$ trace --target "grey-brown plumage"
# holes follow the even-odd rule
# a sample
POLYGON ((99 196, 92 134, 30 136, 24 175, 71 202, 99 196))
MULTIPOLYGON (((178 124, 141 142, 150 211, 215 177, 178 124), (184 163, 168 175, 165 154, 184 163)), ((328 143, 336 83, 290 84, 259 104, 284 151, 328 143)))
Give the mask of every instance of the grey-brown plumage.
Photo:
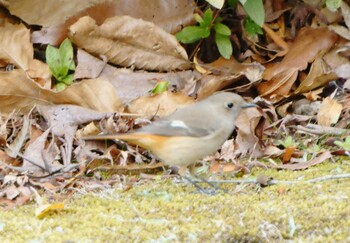
POLYGON ((112 135, 103 135, 87 137, 83 139, 119 139, 142 147, 149 150, 166 164, 173 165, 189 165, 194 163, 198 160, 217 151, 232 133, 234 129, 235 121, 239 114, 242 108, 246 108, 256 106, 245 102, 242 97, 236 94, 227 92, 221 92, 213 95, 201 101, 178 110, 169 116, 158 120, 142 128, 129 133, 112 135))

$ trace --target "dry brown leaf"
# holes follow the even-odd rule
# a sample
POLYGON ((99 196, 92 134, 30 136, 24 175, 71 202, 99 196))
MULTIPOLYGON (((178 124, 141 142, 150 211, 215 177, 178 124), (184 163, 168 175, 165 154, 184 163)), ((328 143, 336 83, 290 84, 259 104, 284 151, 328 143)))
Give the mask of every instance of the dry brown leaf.
POLYGON ((319 55, 312 64, 309 72, 306 78, 301 82, 299 86, 295 91, 295 93, 304 93, 323 86, 328 83, 328 82, 337 78, 335 74, 331 73, 328 73, 329 69, 327 65, 323 59, 321 55, 319 55))
POLYGON ((225 142, 222 146, 220 150, 220 156, 219 158, 225 161, 229 161, 234 159, 235 157, 234 152, 235 146, 234 148, 234 143, 233 139, 232 139, 225 141, 225 142))
POLYGON ((288 52, 281 62, 271 68, 267 68, 263 75, 264 80, 269 80, 273 77, 287 70, 291 69, 302 70, 306 68, 308 63, 314 60, 317 55, 322 51, 326 50, 333 46, 333 45, 337 39, 337 35, 330 31, 326 28, 319 28, 313 29, 309 27, 303 27, 299 32, 294 42, 290 47, 288 52))
POLYGON ((313 29, 308 27, 304 27, 299 32, 294 42, 290 47, 288 52, 281 62, 266 68, 263 77, 268 82, 262 83, 257 87, 261 95, 268 95, 277 101, 280 96, 287 96, 297 77, 298 71, 305 69, 308 63, 313 61, 320 52, 324 52, 334 45, 334 44, 337 39, 337 35, 325 28, 321 28, 313 29))
POLYGON ((176 70, 181 70, 190 68, 191 64, 188 60, 186 52, 173 35, 169 34, 159 27, 150 22, 144 21, 140 19, 136 19, 129 16, 118 16, 108 19, 103 23, 99 27, 91 17, 86 16, 81 18, 69 28, 69 37, 78 47, 82 48, 96 56, 105 55, 111 63, 128 67, 133 66, 139 69, 144 69, 165 71, 176 70))
POLYGON ((43 155, 43 151, 44 151, 47 140, 47 138, 51 130, 52 129, 48 129, 27 147, 24 153, 24 159, 23 163, 22 168, 31 173, 41 170, 43 170, 50 173, 58 169, 53 167, 53 160, 51 161, 46 161, 43 155))
POLYGON ((18 154, 22 148, 27 139, 29 135, 30 124, 30 120, 28 116, 24 116, 23 121, 22 127, 20 131, 17 135, 17 136, 11 144, 8 144, 7 148, 5 150, 8 156, 15 158, 19 155, 18 154))
POLYGON ((294 83, 297 77, 298 73, 296 69, 290 69, 282 72, 273 77, 272 79, 262 83, 257 86, 258 90, 261 95, 262 96, 266 96, 270 95, 270 100, 272 96, 282 96, 284 97, 288 95, 290 89, 294 83))
POLYGON ((200 65, 201 69, 206 70, 214 75, 203 75, 200 86, 197 92, 199 98, 204 98, 212 94, 216 91, 220 90, 229 85, 234 83, 244 76, 251 82, 245 86, 249 86, 255 83, 261 79, 264 68, 261 64, 257 63, 240 63, 233 58, 227 60, 222 57, 211 63, 200 65))
POLYGON ((174 33, 180 30, 182 26, 186 26, 193 22, 193 13, 195 6, 194 1, 182 0, 173 1, 171 0, 110 0, 77 0, 69 1, 65 0, 58 2, 54 0, 47 0, 43 2, 40 0, 19 0, 17 1, 8 1, 8 8, 12 14, 16 15, 29 24, 40 25, 45 27, 40 31, 33 32, 33 39, 34 43, 48 43, 57 45, 67 37, 68 27, 75 22, 81 17, 86 16, 92 17, 100 25, 104 20, 111 17, 125 15, 153 22, 166 31, 170 33, 174 33), (41 14, 31 14, 39 12, 41 14))
POLYGON ((38 110, 41 115, 45 118, 48 123, 48 126, 52 128, 52 133, 56 136, 63 136, 69 130, 75 127, 72 134, 75 134, 76 129, 78 125, 92 121, 96 120, 100 120, 107 117, 112 115, 114 113, 105 113, 92 110, 77 106, 69 105, 56 105, 54 106, 38 106, 38 110))
MULTIPOLYGON (((76 106, 68 105, 59 105, 57 106, 39 106, 38 109, 40 113, 47 121, 48 125, 51 129, 52 133, 56 136, 62 137, 65 142, 64 146, 60 149, 62 158, 65 166, 71 164, 71 159, 73 146, 73 142, 78 125, 95 120, 100 120, 112 114, 103 113, 76 106)), ((39 156, 42 156, 42 160, 47 163, 44 164, 52 162, 55 158, 55 153, 57 152, 54 142, 39 156)), ((35 151, 35 147, 31 150, 35 151)))
POLYGON ((158 95, 148 96, 141 97, 131 103, 128 107, 128 112, 132 113, 141 114, 147 116, 152 116, 156 115, 162 117, 168 115, 172 113, 177 109, 193 103, 194 103, 194 99, 182 93, 174 93, 167 91, 158 95))
POLYGON ((347 4, 346 2, 342 1, 341 2, 341 10, 345 23, 348 28, 350 28, 350 8, 347 4))
POLYGON ((108 59, 104 56, 101 56, 102 60, 91 55, 83 50, 79 48, 77 52, 77 60, 78 64, 74 73, 74 78, 75 80, 85 78, 95 78, 99 77, 99 76, 104 69, 107 64, 108 59))
POLYGON ((64 91, 60 92, 44 89, 39 86, 31 80, 27 78, 26 74, 22 70, 16 69, 12 71, 0 73, 0 88, 1 92, 0 97, 0 112, 9 113, 16 109, 20 109, 24 111, 29 111, 34 105, 41 104, 45 105, 52 104, 72 104, 100 111, 109 112, 113 112, 122 110, 122 105, 116 96, 113 86, 109 83, 100 79, 95 79, 85 80, 67 87, 64 91))
POLYGON ((19 17, 27 23, 32 25, 51 26, 55 25, 62 22, 64 20, 69 18, 78 12, 97 3, 105 2, 107 0, 64 0, 60 1, 50 0, 45 1, 35 0, 19 0, 17 1, 7 1, 6 6, 11 13, 19 17), (42 13, 40 14, 32 14, 34 13, 42 13))
POLYGON ((326 151, 317 156, 317 157, 306 162, 299 163, 293 164, 284 164, 274 165, 271 167, 276 168, 282 169, 299 170, 306 169, 310 167, 318 164, 323 162, 328 159, 332 157, 332 155, 330 151, 326 151))
POLYGON ((279 56, 283 56, 286 52, 287 53, 289 49, 289 45, 276 33, 266 24, 265 25, 264 23, 263 28, 266 33, 274 42, 275 43, 283 49, 281 52, 283 55, 279 54, 279 56))
POLYGON ((218 161, 214 161, 211 165, 209 171, 211 173, 225 173, 232 172, 236 170, 237 170, 237 166, 235 164, 229 163, 223 164, 218 161))
POLYGON ((268 157, 278 157, 283 154, 283 150, 280 149, 273 145, 269 145, 264 149, 264 153, 263 156, 268 157))
MULTIPOLYGON (((30 41, 30 30, 26 28, 23 24, 15 25, 10 24, 6 24, 4 27, 0 27, 0 59, 12 64, 26 72, 28 76, 39 83, 46 88, 51 88, 51 74, 47 64, 43 63, 38 60, 33 60, 34 50, 32 44, 30 41)), ((15 83, 15 79, 13 82, 15 83)))
POLYGON ((241 113, 237 119, 235 124, 238 130, 237 137, 235 143, 235 149, 236 147, 235 154, 238 155, 245 155, 252 152, 252 156, 257 157, 262 154, 262 150, 261 146, 259 142, 259 138, 256 136, 255 131, 256 127, 257 127, 262 116, 258 109, 254 108, 250 108, 248 109, 244 109, 241 113))
POLYGON ((290 146, 292 147, 287 147, 284 152, 282 160, 283 164, 288 163, 292 157, 295 150, 296 150, 297 146, 290 146))
POLYGON ((140 71, 134 71, 131 69, 117 68, 105 63, 99 59, 94 57, 85 51, 78 49, 78 64, 76 70, 76 75, 87 78, 93 78, 96 74, 101 79, 108 81, 114 86, 118 97, 124 104, 127 104, 138 97, 146 95, 151 90, 155 87, 158 81, 165 81, 169 82, 169 88, 177 90, 182 90, 186 89, 185 93, 190 94, 186 87, 189 87, 195 83, 194 81, 199 75, 198 73, 191 70, 164 73, 140 71), (88 64, 85 60, 90 60, 88 64))
POLYGON ((342 109, 342 105, 335 100, 329 97, 326 97, 323 101, 317 115, 317 120, 319 125, 324 126, 329 126, 332 124, 338 123, 337 122, 340 116, 342 109))
POLYGON ((329 28, 330 30, 335 32, 336 33, 340 36, 348 40, 350 40, 350 31, 349 29, 345 27, 340 25, 337 25, 333 24, 335 25, 330 25, 329 28))
POLYGON ((15 159, 12 157, 11 157, 6 153, 2 150, 0 150, 0 161, 6 164, 12 164, 12 163, 15 159))

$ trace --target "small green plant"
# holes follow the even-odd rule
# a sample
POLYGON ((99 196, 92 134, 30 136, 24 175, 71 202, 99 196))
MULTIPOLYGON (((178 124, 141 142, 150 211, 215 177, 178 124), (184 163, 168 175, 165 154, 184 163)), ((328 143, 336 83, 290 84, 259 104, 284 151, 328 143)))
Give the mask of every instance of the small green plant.
POLYGON ((229 59, 232 53, 232 45, 230 39, 231 31, 229 27, 221 23, 220 22, 220 18, 213 19, 213 11, 209 8, 203 13, 203 18, 197 14, 194 15, 195 20, 199 23, 199 26, 190 26, 186 27, 176 34, 176 38, 181 42, 186 44, 195 42, 202 39, 209 37, 212 29, 215 31, 215 38, 216 44, 220 53, 224 58, 229 59))
POLYGON ((168 87, 169 83, 170 82, 165 81, 161 81, 157 83, 156 86, 152 89, 151 93, 154 94, 160 94, 166 91, 168 87))
POLYGON ((333 12, 337 11, 337 10, 341 5, 342 0, 326 0, 326 5, 329 10, 333 12))
MULTIPOLYGON (((190 26, 186 27, 176 34, 177 40, 185 44, 193 43, 199 40, 204 39, 209 37, 212 31, 216 32, 215 33, 215 42, 218 48, 220 55, 227 59, 231 57, 233 50, 232 45, 230 38, 231 34, 231 29, 227 26, 221 22, 221 18, 220 17, 213 19, 213 11, 209 8, 203 13, 203 17, 198 14, 195 14, 194 17, 199 25, 195 26, 190 26)), ((262 0, 239 0, 248 15, 245 21, 245 26, 246 32, 250 35, 261 34, 263 33, 261 28, 264 22, 265 16, 264 8, 262 0)), ((206 1, 215 7, 220 9, 224 5, 224 0, 218 1, 210 0, 206 1)), ((238 0, 227 0, 229 6, 234 7, 238 2, 238 0)))
POLYGON ((248 35, 252 36, 256 34, 263 34, 262 28, 257 24, 248 16, 245 20, 244 24, 245 28, 246 31, 248 35))
POLYGON ((333 143, 340 147, 344 149, 345 150, 350 151, 350 136, 348 136, 346 137, 344 142, 342 141, 336 141, 333 143))
POLYGON ((46 50, 46 61, 49 67, 52 74, 57 80, 56 88, 58 91, 65 90, 66 86, 72 84, 73 80, 73 74, 70 72, 75 70, 75 64, 73 58, 73 48, 72 44, 69 39, 65 39, 61 44, 59 48, 54 47, 49 45, 46 50))
POLYGON ((288 148, 293 147, 298 145, 299 144, 295 143, 292 137, 293 136, 288 136, 284 139, 286 140, 278 140, 278 144, 279 144, 283 146, 285 147, 283 148, 288 148))

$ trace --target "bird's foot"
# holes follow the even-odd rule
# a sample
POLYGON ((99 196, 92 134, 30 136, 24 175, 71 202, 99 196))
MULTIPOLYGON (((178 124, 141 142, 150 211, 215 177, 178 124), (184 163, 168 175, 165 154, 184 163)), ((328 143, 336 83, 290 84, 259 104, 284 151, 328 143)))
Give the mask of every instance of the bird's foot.
POLYGON ((218 191, 222 191, 225 192, 227 191, 218 187, 214 184, 213 183, 208 181, 205 179, 198 176, 193 176, 197 179, 196 181, 191 178, 187 176, 181 176, 185 179, 191 183, 200 193, 208 195, 215 195, 218 191), (212 188, 206 189, 199 185, 199 183, 203 183, 201 182, 205 183, 211 187, 212 188))

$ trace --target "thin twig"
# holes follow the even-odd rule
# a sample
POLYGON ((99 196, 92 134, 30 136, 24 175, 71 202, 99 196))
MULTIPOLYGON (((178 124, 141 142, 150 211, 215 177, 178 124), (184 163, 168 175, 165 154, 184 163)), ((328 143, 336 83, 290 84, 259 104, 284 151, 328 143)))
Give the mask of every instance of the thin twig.
MULTIPOLYGON (((346 173, 348 174, 331 175, 327 175, 322 177, 318 177, 304 181, 300 181, 298 180, 294 181, 274 180, 274 179, 268 182, 269 185, 284 184, 291 184, 310 183, 321 182, 331 180, 341 179, 345 179, 350 178, 350 173, 346 173)), ((235 180, 208 180, 208 182, 213 183, 219 183, 223 184, 224 183, 243 184, 256 184, 257 180, 253 178, 252 179, 248 179, 244 180, 240 179, 235 180)), ((193 180, 194 183, 203 182, 200 180, 193 180)))

